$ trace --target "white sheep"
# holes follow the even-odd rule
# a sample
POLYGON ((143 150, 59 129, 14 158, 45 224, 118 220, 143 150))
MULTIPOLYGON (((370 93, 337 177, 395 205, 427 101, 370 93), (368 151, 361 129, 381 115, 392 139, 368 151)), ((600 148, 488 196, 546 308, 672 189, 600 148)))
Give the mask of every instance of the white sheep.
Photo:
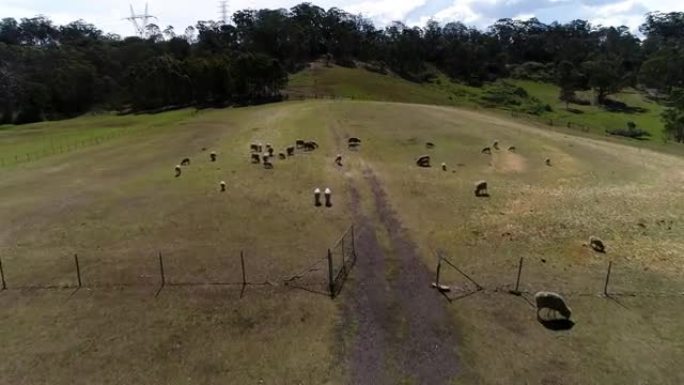
POLYGON ((226 182, 221 180, 220 185, 221 192, 225 192, 226 190, 226 182))
POLYGON ((331 197, 332 192, 330 188, 326 188, 324 192, 326 203, 326 207, 330 207, 332 206, 331 197))
POLYGON ((556 293, 550 292, 546 292, 542 291, 535 294, 535 300, 537 308, 537 317, 541 319, 539 312, 543 309, 549 309, 555 311, 559 313, 566 319, 570 319, 572 313, 570 308, 567 305, 563 297, 556 293))
POLYGON ((175 168, 175 173, 176 171, 175 177, 179 177, 181 174, 181 167, 180 165, 176 165, 175 168))

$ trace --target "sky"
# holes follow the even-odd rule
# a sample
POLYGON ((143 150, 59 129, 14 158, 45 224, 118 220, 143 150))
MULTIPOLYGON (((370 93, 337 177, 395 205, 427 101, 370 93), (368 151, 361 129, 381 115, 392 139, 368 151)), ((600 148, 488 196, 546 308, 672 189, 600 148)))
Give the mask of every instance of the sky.
MULTIPOLYGON (((636 33, 646 13, 653 11, 684 11, 684 1, 680 0, 320 0, 310 2, 326 9, 337 7, 354 14, 360 14, 374 21, 378 27, 399 20, 409 25, 423 25, 431 19, 441 22, 460 21, 470 26, 485 28, 500 18, 526 19, 534 17, 546 23, 554 21, 565 22, 575 19, 585 19, 596 25, 626 25, 636 33)), ((39 15, 47 16, 58 25, 81 19, 94 24, 101 30, 126 36, 134 34, 133 26, 123 18, 129 17, 131 3, 137 13, 143 13, 145 6, 145 0, 0 0, 0 18, 13 17, 17 19, 39 15)), ((188 25, 195 25, 198 20, 219 20, 219 0, 148 0, 150 13, 159 19, 153 21, 163 29, 169 25, 182 32, 188 25)), ((231 0, 228 4, 229 13, 245 8, 289 8, 304 1, 300 0, 231 0)))

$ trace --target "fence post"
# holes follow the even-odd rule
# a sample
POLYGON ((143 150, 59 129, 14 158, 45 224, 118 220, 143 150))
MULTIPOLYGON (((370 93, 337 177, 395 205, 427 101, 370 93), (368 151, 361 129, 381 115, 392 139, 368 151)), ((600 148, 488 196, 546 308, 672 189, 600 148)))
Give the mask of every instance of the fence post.
POLYGON ((81 288, 82 286, 81 276, 80 272, 80 268, 79 264, 78 255, 76 254, 74 254, 75 265, 76 269, 78 283, 78 287, 81 288))
POLYGON ((609 264, 605 281, 604 290, 604 295, 606 296, 610 295, 608 293, 608 289, 609 281, 611 273, 612 265, 612 261, 609 261, 609 264))
POLYGON ((0 258, 0 275, 2 286, 2 290, 6 290, 6 284, 5 279, 4 272, 2 264, 2 260, 0 258))
POLYGON ((161 287, 164 287, 165 285, 165 275, 164 270, 162 253, 160 251, 159 254, 159 263, 160 267, 161 283, 161 287))
POLYGON ((335 296, 333 272, 333 263, 332 254, 330 249, 328 249, 327 253, 329 272, 329 282, 330 295, 333 300, 335 296))
POLYGON ((519 263, 519 267, 517 275, 516 284, 515 286, 514 293, 520 293, 519 288, 520 279, 523 265, 524 257, 521 257, 519 263))
POLYGON ((241 260, 242 276, 242 282, 243 288, 245 287, 247 283, 246 279, 246 275, 244 257, 244 253, 245 252, 241 251, 240 256, 241 260))
POLYGON ((351 230, 351 235, 352 247, 352 251, 355 259, 356 257, 355 239, 354 223, 353 225, 352 223, 351 230))

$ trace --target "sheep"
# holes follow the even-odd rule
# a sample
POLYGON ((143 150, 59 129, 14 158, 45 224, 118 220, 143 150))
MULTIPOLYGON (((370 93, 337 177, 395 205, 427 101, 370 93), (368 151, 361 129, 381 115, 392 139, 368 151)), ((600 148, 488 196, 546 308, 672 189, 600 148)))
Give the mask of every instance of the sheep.
POLYGON ((348 140, 348 145, 351 147, 355 147, 360 145, 362 140, 356 137, 350 137, 348 140))
POLYGON ((484 197, 488 196, 488 186, 486 181, 483 180, 481 181, 476 182, 475 187, 475 196, 478 197, 484 197))
POLYGON ((321 195, 321 191, 319 188, 315 188, 314 193, 314 202, 316 207, 317 207, 321 206, 320 195, 321 195))
POLYGON ((294 156, 295 151, 295 147, 294 146, 290 146, 286 148, 287 156, 294 156))
POLYGON ((589 236, 589 246, 594 250, 600 253, 605 253, 605 246, 602 240, 597 237, 593 236, 589 236))
POLYGON ((551 160, 550 158, 546 158, 545 160, 545 164, 548 166, 551 166, 551 160))
POLYGON ((259 145, 255 143, 252 143, 250 146, 250 150, 253 152, 258 152, 259 150, 259 145))
POLYGON ((431 142, 426 142, 426 147, 427 149, 431 149, 435 147, 435 144, 431 142))
POLYGON ((326 204, 325 202, 326 207, 331 207, 332 205, 331 198, 332 190, 331 192, 330 188, 326 188, 324 192, 325 198, 326 204))
POLYGON ((254 153, 252 154, 251 155, 251 160, 253 164, 256 164, 261 162, 261 158, 259 154, 258 153, 254 153))
POLYGON ((226 190, 226 182, 221 180, 220 185, 221 192, 225 192, 226 190))
POLYGON ((257 143, 257 147, 256 152, 261 153, 263 152, 263 147, 262 143, 257 143))
POLYGON ((499 144, 498 140, 495 140, 493 143, 492 147, 496 150, 499 150, 499 144))
POLYGON ((185 158, 181 161, 180 165, 183 166, 189 166, 191 161, 190 162, 190 158, 185 158))
POLYGON ((431 167, 430 162, 430 156, 426 155, 422 155, 416 160, 416 164, 420 167, 428 168, 431 167))
POLYGON ((301 139, 297 139, 296 142, 296 146, 295 144, 296 149, 303 149, 305 146, 305 141, 301 139))
POLYGON ((538 319, 541 319, 540 312, 543 309, 548 309, 559 313, 566 319, 570 319, 572 312, 570 308, 566 303, 563 297, 556 293, 550 292, 546 292, 542 291, 535 294, 535 300, 537 308, 537 315, 538 319))
POLYGON ((262 156, 262 160, 264 163, 269 162, 269 160, 270 156, 266 153, 265 152, 262 156))
POLYGON ((287 158, 285 154, 286 153, 280 152, 279 155, 279 159, 284 160, 287 158))
POLYGON ((212 151, 210 154, 211 161, 214 162, 216 161, 217 157, 217 156, 216 152, 212 151))
POLYGON ((273 157, 274 153, 274 149, 272 147, 268 146, 267 149, 267 151, 270 157, 273 157))
POLYGON ((180 165, 176 165, 175 168, 175 177, 180 177, 181 173, 181 167, 180 165))
POLYGON ((263 162, 263 165, 265 169, 273 169, 273 165, 268 158, 265 158, 263 162))
POLYGON ((482 155, 483 154, 487 154, 491 155, 491 149, 490 147, 486 147, 481 150, 482 155))
POLYGON ((319 147, 316 141, 307 141, 304 143, 304 147, 305 151, 312 151, 319 147))
POLYGON ((514 152, 516 151, 516 147, 514 146, 510 146, 508 149, 509 152, 514 152))
POLYGON ((337 154, 337 155, 335 159, 335 164, 341 167, 342 165, 342 156, 341 154, 337 154))
POLYGON ((441 165, 443 171, 447 171, 447 164, 443 162, 441 165))

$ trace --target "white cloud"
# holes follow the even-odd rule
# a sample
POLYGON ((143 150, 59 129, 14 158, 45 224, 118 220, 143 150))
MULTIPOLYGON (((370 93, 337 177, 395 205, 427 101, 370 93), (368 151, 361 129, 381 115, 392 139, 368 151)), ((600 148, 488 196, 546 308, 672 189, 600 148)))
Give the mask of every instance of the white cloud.
MULTIPOLYGON (((593 24, 614 25, 626 25, 635 30, 643 21, 645 12, 658 10, 664 12, 682 10, 681 0, 310 0, 315 4, 327 9, 334 6, 355 14, 362 14, 380 25, 384 25, 396 20, 413 25, 422 25, 431 18, 441 22, 459 21, 483 28, 500 18, 526 18, 533 15, 548 23, 557 20, 563 22, 578 18, 587 19, 593 24)), ((128 4, 133 3, 139 13, 144 9, 144 0, 0 0, 0 17, 31 17, 40 14, 50 17, 55 23, 62 24, 82 18, 107 32, 114 32, 124 35, 132 34, 133 28, 124 18, 129 15, 128 4)), ((194 0, 190 2, 177 0, 148 0, 150 13, 158 17, 157 24, 163 28, 168 25, 174 25, 177 30, 183 30, 186 26, 195 24, 199 20, 215 20, 219 18, 218 0, 194 0)), ((229 0, 229 12, 247 8, 288 8, 307 0, 229 0)))

